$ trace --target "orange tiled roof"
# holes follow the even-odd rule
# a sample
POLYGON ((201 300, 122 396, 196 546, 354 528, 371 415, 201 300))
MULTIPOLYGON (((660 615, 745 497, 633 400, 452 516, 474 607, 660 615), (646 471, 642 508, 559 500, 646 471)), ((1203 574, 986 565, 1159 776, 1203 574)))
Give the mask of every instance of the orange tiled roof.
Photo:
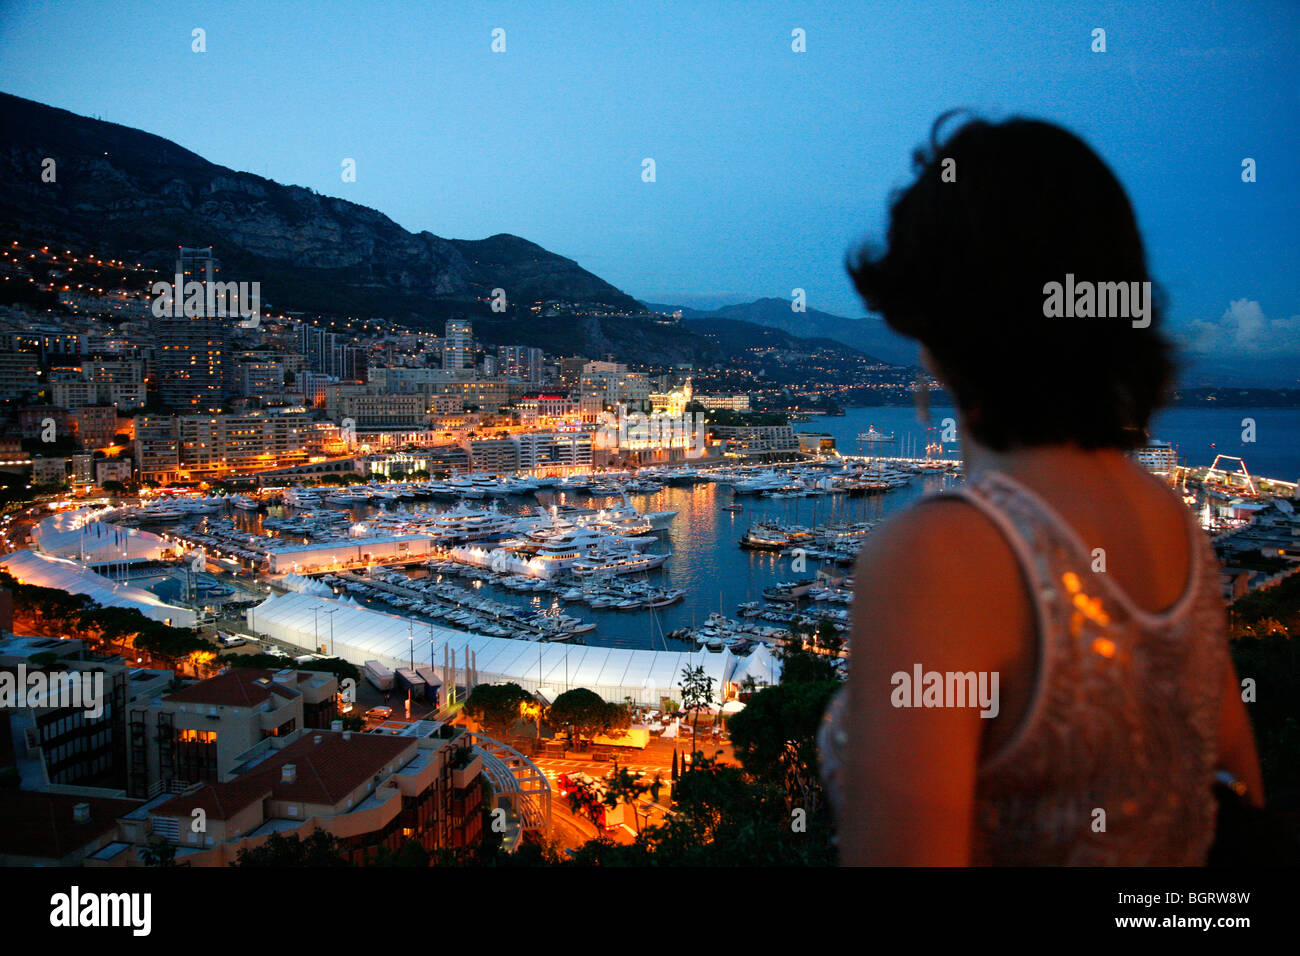
POLYGON ((166 695, 165 700, 204 705, 220 705, 242 707, 254 707, 269 699, 272 695, 288 698, 300 696, 300 692, 295 688, 274 682, 276 672, 264 669, 231 667, 222 674, 202 681, 176 692, 166 695))
POLYGON ((201 807, 211 819, 226 819, 269 793, 272 799, 333 806, 342 802, 348 795, 391 765, 397 765, 397 758, 417 745, 412 738, 353 732, 346 741, 342 732, 308 731, 293 743, 234 780, 207 786, 191 794, 168 801, 154 810, 157 814, 188 817, 194 808, 201 807), (282 778, 282 767, 292 763, 296 769, 296 781, 287 784, 282 778))

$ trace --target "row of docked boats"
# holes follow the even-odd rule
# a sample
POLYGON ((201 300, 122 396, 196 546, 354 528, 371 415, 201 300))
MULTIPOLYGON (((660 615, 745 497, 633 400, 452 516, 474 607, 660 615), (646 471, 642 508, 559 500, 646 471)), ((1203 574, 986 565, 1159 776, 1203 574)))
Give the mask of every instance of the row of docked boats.
POLYGON ((527 640, 568 641, 595 630, 596 625, 573 616, 508 605, 474 593, 438 576, 423 578, 411 578, 399 572, 376 567, 367 580, 353 575, 327 575, 322 578, 329 585, 370 600, 380 602, 428 621, 487 636, 527 640))
POLYGON ((810 526, 769 519, 752 523, 740 540, 740 546, 746 549, 787 553, 799 548, 806 556, 834 558, 838 560, 842 557, 853 558, 865 537, 875 528, 875 523, 867 521, 836 521, 810 526))
POLYGON ((725 649, 738 653, 743 653, 757 643, 776 644, 789 638, 791 634, 788 629, 765 626, 752 621, 740 621, 728 618, 714 611, 703 624, 681 628, 667 634, 671 638, 692 641, 697 645, 713 652, 720 652, 725 649))

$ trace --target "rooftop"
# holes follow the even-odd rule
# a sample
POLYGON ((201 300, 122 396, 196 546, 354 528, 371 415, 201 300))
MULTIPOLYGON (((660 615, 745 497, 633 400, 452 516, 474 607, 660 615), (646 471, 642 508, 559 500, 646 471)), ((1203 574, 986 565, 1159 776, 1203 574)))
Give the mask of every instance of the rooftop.
POLYGON ((113 829, 119 817, 124 817, 140 805, 133 800, 0 789, 0 854, 61 860, 113 829), (74 807, 82 802, 89 806, 90 816, 88 822, 80 823, 74 819, 74 807))
POLYGON ((279 673, 266 669, 231 667, 223 673, 164 696, 165 700, 191 704, 245 707, 256 707, 274 696, 289 698, 300 696, 298 690, 283 683, 279 673))
POLYGON ((192 794, 175 798, 156 810, 159 814, 188 817, 193 809, 202 807, 211 819, 227 819, 253 802, 267 796, 275 800, 334 806, 371 779, 396 770, 405 751, 416 746, 412 739, 382 735, 309 730, 291 744, 235 780, 206 786, 192 794), (282 767, 293 764, 296 771, 294 782, 283 781, 282 767))

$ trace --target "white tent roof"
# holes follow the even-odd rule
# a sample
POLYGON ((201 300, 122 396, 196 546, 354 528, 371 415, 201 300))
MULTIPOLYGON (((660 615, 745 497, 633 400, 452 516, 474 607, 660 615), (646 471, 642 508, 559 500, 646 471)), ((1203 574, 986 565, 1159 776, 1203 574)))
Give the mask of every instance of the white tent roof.
POLYGON ((192 610, 167 604, 151 592, 141 588, 117 583, 92 571, 73 561, 25 549, 0 557, 0 566, 22 583, 58 589, 77 594, 84 594, 104 607, 134 607, 149 618, 181 627, 192 626, 195 622, 195 615, 192 610))
POLYGON ((333 615, 334 653, 359 666, 374 658, 393 668, 409 666, 413 654, 416 665, 431 666, 447 685, 454 677, 443 662, 454 652, 457 683, 465 684, 466 650, 473 652, 478 683, 514 682, 531 692, 544 687, 558 693, 582 686, 610 701, 621 702, 627 697, 638 703, 658 705, 661 697, 679 698, 683 669, 702 665, 715 682, 715 693, 736 659, 729 653, 660 651, 538 642, 475 635, 308 594, 291 593, 273 596, 248 612, 249 628, 256 632, 309 650, 330 643, 330 610, 338 609, 333 615))
POLYGON ((329 596, 334 593, 329 586, 313 578, 290 573, 281 578, 278 583, 290 591, 308 594, 315 594, 321 596, 329 596))
POLYGON ((772 653, 766 644, 759 643, 748 656, 740 660, 729 680, 733 683, 740 683, 751 676, 758 684, 775 685, 780 682, 782 664, 772 653))
POLYGON ((137 529, 123 527, 95 520, 91 509, 79 509, 75 511, 54 514, 37 523, 32 529, 32 538, 38 549, 48 554, 98 564, 114 562, 156 560, 165 555, 174 552, 174 548, 157 535, 137 529))

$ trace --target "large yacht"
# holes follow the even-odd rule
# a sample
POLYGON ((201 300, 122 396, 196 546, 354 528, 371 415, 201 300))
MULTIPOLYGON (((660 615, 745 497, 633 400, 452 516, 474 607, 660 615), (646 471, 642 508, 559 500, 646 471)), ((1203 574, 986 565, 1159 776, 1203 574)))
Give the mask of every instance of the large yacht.
POLYGON ((428 524, 429 533, 445 541, 456 542, 480 540, 512 531, 516 519, 497 510, 495 506, 480 509, 462 501, 455 506, 434 516, 428 524))
POLYGON ((603 574, 623 574, 644 571, 659 567, 664 564, 669 555, 627 551, 621 552, 604 551, 587 557, 580 558, 570 564, 570 569, 573 574, 580 576, 603 574))

